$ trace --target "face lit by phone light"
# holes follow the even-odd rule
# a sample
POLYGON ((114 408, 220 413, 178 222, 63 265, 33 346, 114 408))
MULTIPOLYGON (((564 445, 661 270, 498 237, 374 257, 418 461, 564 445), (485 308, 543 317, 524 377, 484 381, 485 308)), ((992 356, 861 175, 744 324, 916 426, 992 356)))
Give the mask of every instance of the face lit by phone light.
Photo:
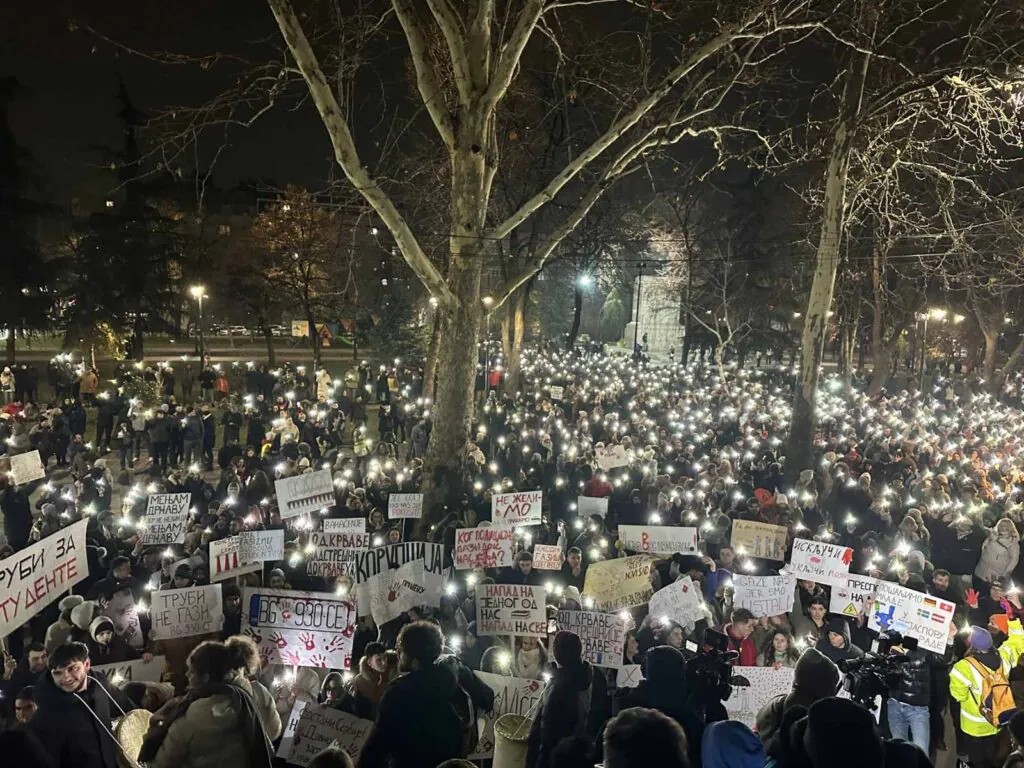
POLYGON ((52 669, 50 673, 56 685, 66 693, 74 693, 84 690, 88 681, 88 673, 90 669, 90 661, 87 659, 83 661, 73 661, 66 665, 52 669))

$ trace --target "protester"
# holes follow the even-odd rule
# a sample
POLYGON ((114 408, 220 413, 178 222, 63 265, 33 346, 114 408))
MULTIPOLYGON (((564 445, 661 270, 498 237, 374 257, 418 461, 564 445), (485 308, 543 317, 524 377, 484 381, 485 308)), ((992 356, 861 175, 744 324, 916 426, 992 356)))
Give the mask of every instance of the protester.
POLYGON ((589 663, 582 660, 583 647, 579 637, 572 632, 560 631, 554 637, 552 648, 557 666, 534 716, 528 742, 527 765, 543 768, 551 766, 551 755, 554 748, 563 738, 585 735, 592 704, 594 673, 589 663))
POLYGON ((677 723, 657 710, 637 707, 626 709, 609 722, 604 734, 604 768, 645 768, 656 765, 662 768, 690 768, 691 763, 688 757, 687 737, 677 723))

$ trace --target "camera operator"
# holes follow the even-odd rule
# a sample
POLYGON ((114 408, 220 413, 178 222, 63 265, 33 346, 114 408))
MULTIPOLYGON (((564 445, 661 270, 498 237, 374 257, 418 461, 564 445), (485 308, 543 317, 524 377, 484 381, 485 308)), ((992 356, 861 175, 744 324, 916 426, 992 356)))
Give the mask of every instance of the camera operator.
POLYGON ((907 648, 913 644, 902 640, 890 648, 890 655, 906 656, 908 661, 900 665, 900 675, 898 684, 890 690, 887 709, 887 718, 892 737, 912 742, 928 754, 930 746, 930 729, 929 706, 931 695, 931 680, 934 668, 945 666, 946 658, 917 647, 907 648))

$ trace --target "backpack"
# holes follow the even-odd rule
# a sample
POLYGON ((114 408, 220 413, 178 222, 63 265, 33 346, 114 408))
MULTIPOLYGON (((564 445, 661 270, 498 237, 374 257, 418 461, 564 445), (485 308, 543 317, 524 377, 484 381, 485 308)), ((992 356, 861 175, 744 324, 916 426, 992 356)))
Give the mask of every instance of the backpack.
POLYGON ((1008 680, 1000 667, 993 671, 973 657, 968 657, 967 661, 980 675, 982 679, 982 688, 980 700, 975 699, 979 712, 991 726, 998 728, 1005 726, 1017 709, 1008 680))

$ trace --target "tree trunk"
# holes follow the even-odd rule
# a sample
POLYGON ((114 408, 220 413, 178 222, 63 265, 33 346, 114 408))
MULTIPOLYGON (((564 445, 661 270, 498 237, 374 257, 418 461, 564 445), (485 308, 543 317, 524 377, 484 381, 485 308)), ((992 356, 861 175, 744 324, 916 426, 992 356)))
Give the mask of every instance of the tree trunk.
POLYGON ((573 321, 568 335, 567 350, 571 352, 575 344, 580 326, 583 301, 583 292, 578 280, 574 282, 574 308, 573 321))
POLYGON ((984 348, 984 355, 982 371, 982 375, 987 387, 992 387, 995 374, 996 361, 999 333, 998 327, 990 329, 988 328, 983 328, 984 339, 985 343, 984 348))
POLYGON ((504 391, 514 393, 519 390, 521 386, 522 353, 525 336, 525 313, 532 285, 532 281, 517 292, 507 303, 508 309, 502 321, 502 337, 503 349, 506 360, 506 372, 504 382, 504 391))
POLYGON ((307 312, 307 325, 308 339, 313 360, 313 370, 316 371, 320 369, 320 338, 316 326, 315 320, 311 312, 307 312))
POLYGON ((12 365, 15 363, 16 353, 16 330, 13 328, 9 328, 6 343, 6 365, 12 365))
POLYGON ((422 393, 423 397, 433 399, 435 392, 435 386, 439 355, 444 326, 444 317, 441 311, 435 310, 432 325, 431 336, 425 361, 423 389, 422 393))
POLYGON ((818 372, 821 364, 828 325, 828 315, 832 302, 840 254, 840 245, 844 227, 845 198, 852 141, 869 57, 865 53, 862 67, 853 66, 846 82, 842 112, 837 122, 826 172, 822 227, 817 250, 816 265, 802 333, 800 366, 794 396, 790 434, 786 454, 786 477, 793 483, 803 469, 811 468, 818 372))
POLYGON ((144 339, 143 324, 141 316, 141 312, 137 312, 133 328, 133 333, 131 347, 131 358, 138 361, 144 360, 144 339))
POLYGON ((872 377, 869 384, 868 391, 868 395, 875 395, 885 386, 892 373, 892 366, 895 344, 880 344, 877 348, 873 348, 873 368, 872 377))
POLYGON ((268 364, 270 368, 276 368, 276 359, 273 335, 269 327, 265 324, 261 324, 260 327, 266 343, 267 349, 268 364))
POLYGON ((853 369, 855 325, 848 322, 843 325, 840 331, 840 352, 838 366, 844 382, 848 387, 852 381, 853 369))
POLYGON ((1024 334, 1022 334, 1017 344, 1011 353, 1003 368, 1003 378, 1014 373, 1020 365, 1024 355, 1024 334))

